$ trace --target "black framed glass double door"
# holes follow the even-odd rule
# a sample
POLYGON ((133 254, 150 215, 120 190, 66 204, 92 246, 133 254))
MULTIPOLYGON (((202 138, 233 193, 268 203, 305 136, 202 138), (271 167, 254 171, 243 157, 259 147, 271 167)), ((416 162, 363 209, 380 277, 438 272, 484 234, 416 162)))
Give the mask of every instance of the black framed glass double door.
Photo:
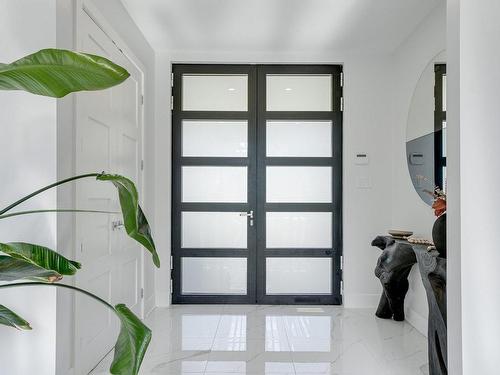
POLYGON ((172 303, 341 304, 342 116, 342 66, 280 65, 180 65, 173 65, 172 112, 173 146, 172 213, 172 303))

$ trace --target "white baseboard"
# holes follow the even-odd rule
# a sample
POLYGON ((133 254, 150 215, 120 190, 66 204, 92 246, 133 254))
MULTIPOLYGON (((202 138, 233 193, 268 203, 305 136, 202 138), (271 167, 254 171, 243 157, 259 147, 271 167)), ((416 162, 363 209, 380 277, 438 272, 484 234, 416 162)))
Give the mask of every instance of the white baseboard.
POLYGON ((155 307, 155 295, 153 294, 147 298, 144 302, 144 317, 147 317, 152 311, 155 307))
POLYGON ((167 308, 171 307, 171 304, 158 304, 154 307, 159 308, 167 308))
POLYGON ((158 307, 166 307, 170 306, 171 302, 171 296, 169 293, 162 291, 156 290, 156 297, 155 306, 158 307))
POLYGON ((407 322, 409 323, 423 335, 427 338, 428 323, 428 319, 415 311, 412 309, 407 309, 407 311, 405 311, 405 317, 407 322))
POLYGON ((380 297, 380 294, 348 294, 348 293, 343 296, 344 298, 343 303, 344 307, 349 308, 376 308, 378 305, 380 297))
POLYGON ((71 369, 63 369, 65 370, 56 369, 56 375, 73 375, 75 374, 75 370, 74 367, 69 368, 71 369))

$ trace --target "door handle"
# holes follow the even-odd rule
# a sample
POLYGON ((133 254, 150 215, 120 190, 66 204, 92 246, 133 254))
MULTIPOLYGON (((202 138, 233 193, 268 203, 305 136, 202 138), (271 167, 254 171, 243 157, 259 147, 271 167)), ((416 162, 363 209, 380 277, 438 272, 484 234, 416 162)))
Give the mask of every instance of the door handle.
POLYGON ((245 216, 251 218, 249 219, 253 219, 253 210, 251 210, 251 211, 247 213, 245 212, 240 213, 239 215, 241 216, 245 216))
POLYGON ((242 212, 238 215, 245 217, 248 217, 250 219, 249 222, 250 226, 253 226, 254 222, 254 217, 253 213, 254 211, 252 210, 247 213, 248 212, 242 212))
POLYGON ((122 229, 120 228, 124 227, 124 223, 120 220, 116 220, 118 221, 112 221, 112 229, 113 231, 118 229, 122 229))

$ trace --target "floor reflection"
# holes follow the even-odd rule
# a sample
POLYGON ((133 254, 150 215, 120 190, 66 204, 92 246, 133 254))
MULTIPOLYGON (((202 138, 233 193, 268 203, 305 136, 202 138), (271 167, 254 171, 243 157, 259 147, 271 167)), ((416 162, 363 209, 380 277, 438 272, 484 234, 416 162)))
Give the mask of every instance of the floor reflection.
MULTIPOLYGON (((142 366, 141 374, 261 374, 270 375, 285 374, 388 375, 426 374, 426 339, 408 324, 375 319, 371 310, 347 309, 332 306, 310 307, 276 306, 205 306, 176 306, 166 309, 157 309, 147 318, 147 324, 153 329, 153 339, 142 366)), ((94 374, 106 374, 112 355, 95 370, 94 374)))

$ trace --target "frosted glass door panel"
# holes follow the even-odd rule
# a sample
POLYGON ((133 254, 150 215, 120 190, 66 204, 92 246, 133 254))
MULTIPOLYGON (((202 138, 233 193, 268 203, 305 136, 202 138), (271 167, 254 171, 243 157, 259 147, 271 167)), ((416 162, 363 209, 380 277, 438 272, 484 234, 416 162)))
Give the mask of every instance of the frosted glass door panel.
POLYGON ((183 248, 247 248, 247 218, 243 216, 238 212, 196 212, 182 212, 181 231, 181 240, 183 248))
POLYGON ((185 111, 248 111, 248 79, 247 75, 188 75, 184 74, 182 77, 182 109, 185 111))
POLYGON ((266 111, 331 111, 332 107, 332 76, 328 74, 310 75, 280 75, 268 74, 266 77, 266 111))
POLYGON ((292 258, 277 257, 266 259, 266 293, 270 295, 275 294, 292 295, 331 294, 331 277, 332 267, 331 258, 292 258))
POLYGON ((266 248, 332 248, 332 212, 266 212, 266 248))
POLYGON ((247 127, 247 121, 221 121, 199 120, 184 120, 182 124, 182 155, 185 157, 247 157, 248 142, 247 137, 248 132, 247 127))
POLYGON ((303 166, 299 167, 269 166, 266 169, 266 201, 272 203, 330 203, 332 200, 332 167, 315 167, 303 166))
POLYGON ((247 292, 247 258, 223 258, 187 257, 182 259, 182 294, 228 294, 245 295, 247 292))
POLYGON ((267 121, 266 128, 266 153, 268 157, 332 157, 332 121, 267 121))
POLYGON ((213 166, 184 166, 182 169, 182 202, 225 202, 229 203, 240 202, 247 202, 247 167, 213 166))

